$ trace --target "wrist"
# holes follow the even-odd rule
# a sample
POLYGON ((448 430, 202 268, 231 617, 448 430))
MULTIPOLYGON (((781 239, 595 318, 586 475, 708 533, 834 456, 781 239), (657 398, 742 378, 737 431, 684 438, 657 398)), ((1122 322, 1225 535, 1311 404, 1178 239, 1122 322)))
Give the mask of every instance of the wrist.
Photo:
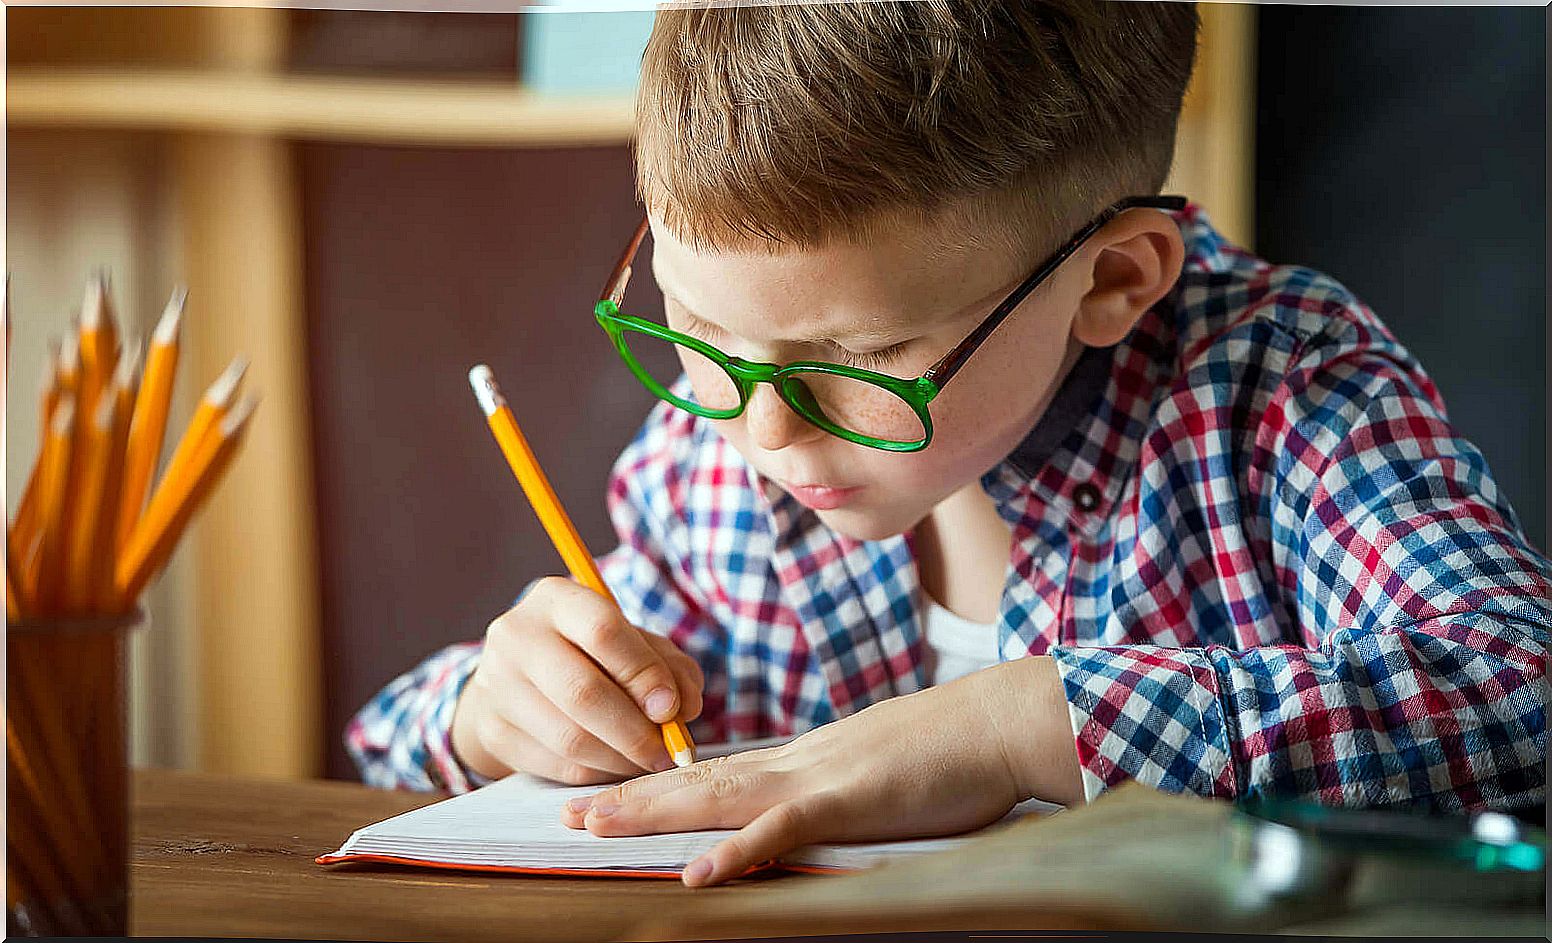
POLYGON ((1001 750, 1022 799, 1032 797, 1068 805, 1079 805, 1084 801, 1081 772, 1064 689, 1056 663, 1050 656, 1030 656, 993 667, 998 677, 994 716, 1005 719, 994 726, 1001 750))

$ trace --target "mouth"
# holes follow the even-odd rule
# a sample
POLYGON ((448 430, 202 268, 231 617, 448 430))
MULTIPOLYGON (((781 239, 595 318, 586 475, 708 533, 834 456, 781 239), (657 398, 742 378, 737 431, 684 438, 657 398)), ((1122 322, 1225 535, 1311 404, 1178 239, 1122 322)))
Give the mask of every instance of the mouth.
POLYGON ((823 484, 809 484, 797 485, 781 482, 782 487, 804 506, 814 510, 832 510, 837 509, 851 502, 863 489, 859 487, 839 487, 823 484))

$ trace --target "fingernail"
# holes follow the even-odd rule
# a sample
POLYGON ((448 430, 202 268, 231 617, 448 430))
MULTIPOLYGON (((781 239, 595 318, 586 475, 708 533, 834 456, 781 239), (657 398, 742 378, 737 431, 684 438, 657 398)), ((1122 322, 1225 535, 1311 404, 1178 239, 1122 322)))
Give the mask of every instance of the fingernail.
POLYGON ((683 872, 684 881, 689 884, 697 884, 702 882, 710 876, 712 869, 711 863, 703 858, 689 864, 683 872))
POLYGON ((674 696, 672 691, 665 687, 660 687, 655 689, 647 695, 644 705, 646 713, 652 720, 659 722, 669 719, 669 713, 672 709, 674 701, 674 696))
POLYGON ((592 797, 578 797, 567 801, 567 808, 571 811, 577 813, 585 812, 592 804, 592 797))
POLYGON ((601 818, 607 817, 613 814, 618 810, 619 806, 613 803, 604 802, 592 805, 590 809, 590 814, 592 817, 601 818))

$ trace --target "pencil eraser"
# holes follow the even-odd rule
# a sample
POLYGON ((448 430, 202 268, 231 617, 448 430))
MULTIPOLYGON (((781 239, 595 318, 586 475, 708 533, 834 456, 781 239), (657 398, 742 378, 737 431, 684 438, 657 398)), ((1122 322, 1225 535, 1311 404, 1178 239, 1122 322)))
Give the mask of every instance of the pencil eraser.
POLYGON ((488 416, 493 415, 502 401, 491 370, 486 364, 480 364, 470 369, 468 376, 470 384, 483 411, 488 416))

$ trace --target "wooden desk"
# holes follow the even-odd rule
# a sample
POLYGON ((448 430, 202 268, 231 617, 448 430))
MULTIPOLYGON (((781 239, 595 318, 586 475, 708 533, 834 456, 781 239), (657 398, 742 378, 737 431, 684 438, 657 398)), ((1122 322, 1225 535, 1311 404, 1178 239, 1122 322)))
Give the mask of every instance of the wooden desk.
POLYGON ((1468 936, 1543 936, 1544 897, 1516 890, 1497 901, 1474 892, 1428 903, 1394 894, 1395 876, 1376 870, 1367 882, 1379 889, 1370 906, 1335 909, 1305 904, 1245 910, 1234 877, 1218 870, 1227 849, 1215 829, 1228 808, 1220 803, 1159 795, 1140 787, 1088 808, 977 840, 978 846, 846 877, 781 875, 692 891, 675 881, 499 876, 360 865, 328 869, 314 864, 315 855, 334 850, 355 828, 436 800, 436 796, 380 791, 349 783, 259 781, 156 771, 135 774, 131 930, 137 935, 420 941, 694 939, 927 930, 1186 929, 1416 935, 1444 926, 1468 936))
POLYGON ((131 932, 136 935, 431 941, 593 940, 626 938, 637 923, 669 913, 691 915, 708 903, 761 894, 767 886, 805 878, 784 878, 692 891, 675 881, 497 877, 436 871, 352 866, 326 869, 314 863, 314 856, 334 849, 357 827, 435 801, 436 796, 389 792, 341 782, 267 782, 142 769, 134 776, 131 932))

